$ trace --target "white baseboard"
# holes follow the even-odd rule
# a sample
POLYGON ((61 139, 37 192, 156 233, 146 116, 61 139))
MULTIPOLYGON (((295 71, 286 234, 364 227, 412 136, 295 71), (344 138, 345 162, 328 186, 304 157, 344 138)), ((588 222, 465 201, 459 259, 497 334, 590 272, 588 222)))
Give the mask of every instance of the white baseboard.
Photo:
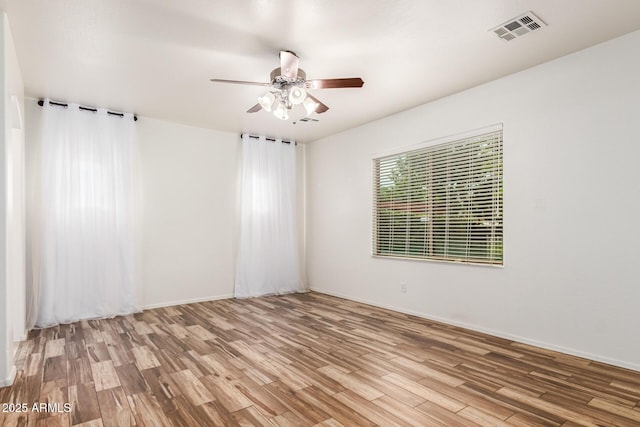
POLYGON ((0 380, 0 387, 11 386, 13 383, 15 378, 16 372, 16 367, 12 366, 11 370, 7 378, 0 380))
POLYGON ((173 301, 151 304, 144 305, 141 307, 143 310, 180 305, 194 303, 212 301, 233 298, 233 294, 227 294, 225 295, 221 295, 190 299, 173 301))
POLYGON ((350 296, 338 293, 311 288, 311 291, 349 300, 387 309, 414 316, 479 332, 521 343, 530 345, 582 358, 640 372, 640 364, 611 358, 574 349, 556 345, 507 333, 482 327, 472 324, 452 320, 436 316, 432 316, 406 309, 350 296))
POLYGON ((13 339, 14 343, 18 343, 26 340, 28 335, 28 331, 26 330, 24 331, 23 331, 21 335, 15 336, 14 334, 13 339))

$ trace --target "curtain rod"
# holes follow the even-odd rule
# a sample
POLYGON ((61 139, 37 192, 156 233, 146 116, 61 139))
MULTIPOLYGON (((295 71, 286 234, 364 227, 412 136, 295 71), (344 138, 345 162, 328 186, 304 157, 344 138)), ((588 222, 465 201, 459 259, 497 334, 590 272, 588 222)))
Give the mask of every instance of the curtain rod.
MULTIPOLYGON (((241 133, 240 136, 241 138, 246 135, 248 137, 253 139, 257 139, 261 138, 259 136, 243 133, 241 133)), ((296 146, 297 144, 297 142, 292 141, 282 139, 284 140, 281 140, 282 143, 290 144, 293 142, 296 146)), ((276 140, 275 138, 267 137, 264 138, 268 141, 275 142, 276 140)))
MULTIPOLYGON (((48 101, 50 105, 60 106, 65 108, 69 107, 67 103, 56 102, 50 100, 48 101)), ((78 109, 86 111, 97 112, 97 108, 81 106, 78 107, 78 109)), ((124 113, 115 112, 111 111, 107 111, 107 114, 115 116, 124 117, 124 113)), ((36 103, 40 106, 44 106, 44 101, 45 100, 41 99, 36 103)), ((138 119, 136 115, 133 116, 134 121, 137 121, 138 119)))

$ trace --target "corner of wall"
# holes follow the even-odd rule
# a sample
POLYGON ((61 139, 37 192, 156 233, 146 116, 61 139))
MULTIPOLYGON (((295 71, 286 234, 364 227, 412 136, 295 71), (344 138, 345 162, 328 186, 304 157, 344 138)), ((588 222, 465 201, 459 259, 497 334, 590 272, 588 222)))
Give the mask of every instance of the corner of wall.
POLYGON ((24 137, 23 133, 24 105, 24 86, 7 15, 0 10, 0 71, 3 77, 0 83, 0 131, 3 147, 0 151, 0 224, 4 224, 0 229, 0 314, 0 382, 4 385, 10 385, 13 381, 16 371, 14 360, 19 341, 26 338, 24 312, 25 301, 24 250, 24 137))
POLYGON ((7 74, 6 65, 8 22, 5 12, 0 12, 0 71, 3 77, 0 83, 0 127, 0 135, 2 135, 2 149, 0 149, 0 224, 4 224, 0 228, 0 344, 0 381, 5 385, 13 382, 13 360, 12 347, 9 338, 9 312, 6 261, 6 172, 6 147, 8 131, 6 124, 6 112, 7 74))

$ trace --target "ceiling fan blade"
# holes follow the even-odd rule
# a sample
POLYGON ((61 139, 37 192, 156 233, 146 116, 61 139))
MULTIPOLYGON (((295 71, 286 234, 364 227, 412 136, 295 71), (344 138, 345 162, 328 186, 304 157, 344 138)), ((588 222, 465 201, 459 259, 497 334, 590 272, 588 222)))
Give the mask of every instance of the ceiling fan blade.
POLYGON ((254 82, 246 81, 231 80, 221 79, 210 79, 210 81, 215 82, 225 83, 240 84, 247 85, 268 86, 266 87, 271 86, 271 83, 254 82))
POLYGON ((298 74, 298 70, 299 60, 298 56, 294 53, 289 51, 280 51, 281 72, 282 76, 292 79, 296 79, 298 74))
POLYGON ((304 83, 308 89, 319 89, 342 88, 358 88, 364 86, 364 81, 359 77, 357 78, 347 78, 325 79, 308 80, 304 83))
POLYGON ((319 104, 314 113, 321 114, 329 110, 329 107, 320 101, 318 99, 307 93, 307 97, 311 98, 313 101, 319 104))
POLYGON ((255 105, 246 111, 248 112, 246 113, 254 113, 260 111, 262 108, 261 104, 259 103, 255 105))

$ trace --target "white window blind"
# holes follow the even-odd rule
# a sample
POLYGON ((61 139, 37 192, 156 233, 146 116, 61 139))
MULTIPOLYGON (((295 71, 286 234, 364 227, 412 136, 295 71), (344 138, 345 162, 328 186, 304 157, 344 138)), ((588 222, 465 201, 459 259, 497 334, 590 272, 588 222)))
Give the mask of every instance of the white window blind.
POLYGON ((503 265, 503 143, 501 130, 373 159, 374 186, 373 209, 374 222, 373 237, 373 254, 377 256, 425 259, 486 264, 503 265))

